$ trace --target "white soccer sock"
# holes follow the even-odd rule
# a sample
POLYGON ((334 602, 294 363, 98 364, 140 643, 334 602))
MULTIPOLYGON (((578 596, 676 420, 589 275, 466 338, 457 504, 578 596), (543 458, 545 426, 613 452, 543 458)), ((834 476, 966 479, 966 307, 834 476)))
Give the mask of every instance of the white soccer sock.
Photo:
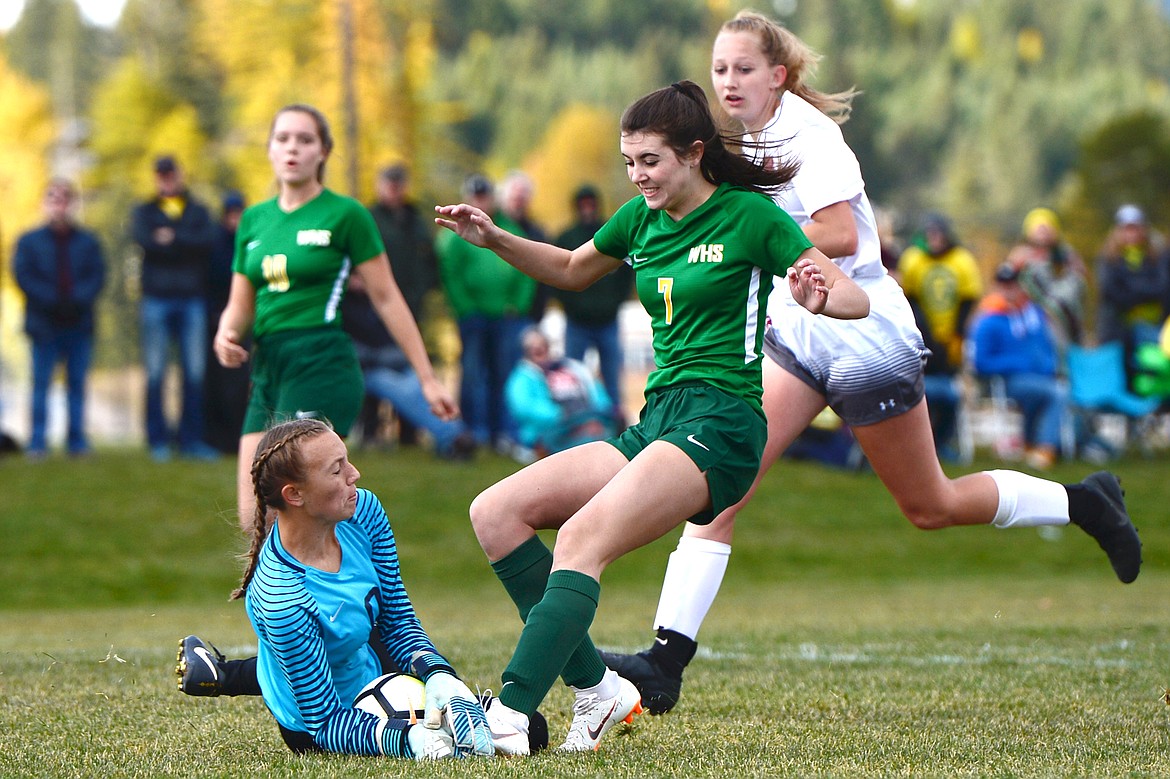
POLYGON ((699 629, 713 602, 726 572, 731 548, 729 544, 705 539, 683 536, 669 559, 654 624, 657 629, 669 629, 695 640, 699 629))
POLYGON ((999 528, 1044 526, 1049 525, 1066 525, 1070 522, 1068 493, 1063 485, 1018 472, 1006 470, 994 470, 986 472, 995 481, 999 494, 998 508, 992 524, 999 528))
POLYGON ((594 693, 600 698, 614 698, 620 693, 620 683, 618 674, 611 669, 607 668, 600 682, 594 686, 581 688, 572 687, 575 693, 579 695, 594 693))

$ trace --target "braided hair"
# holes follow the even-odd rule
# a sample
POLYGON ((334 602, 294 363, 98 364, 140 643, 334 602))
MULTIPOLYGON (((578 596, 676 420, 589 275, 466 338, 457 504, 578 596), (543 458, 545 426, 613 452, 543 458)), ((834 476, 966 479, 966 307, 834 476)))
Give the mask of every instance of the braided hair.
POLYGON ((621 118, 620 129, 623 135, 634 133, 648 133, 661 136, 669 147, 680 157, 688 154, 696 140, 704 145, 699 167, 704 179, 713 184, 728 183, 769 195, 784 187, 796 174, 799 164, 787 159, 767 168, 733 150, 733 145, 755 148, 755 144, 749 144, 738 135, 724 135, 717 126, 703 89, 693 81, 685 80, 657 90, 637 100, 626 109, 621 118))
POLYGON ((270 516, 272 510, 286 507, 281 491, 288 483, 302 481, 305 477, 304 465, 301 455, 301 442, 332 430, 330 424, 318 419, 295 419, 275 425, 267 431, 258 444, 251 469, 251 475, 256 507, 253 521, 251 545, 246 557, 247 562, 240 586, 231 593, 231 600, 242 598, 254 575, 261 549, 271 529, 270 516))

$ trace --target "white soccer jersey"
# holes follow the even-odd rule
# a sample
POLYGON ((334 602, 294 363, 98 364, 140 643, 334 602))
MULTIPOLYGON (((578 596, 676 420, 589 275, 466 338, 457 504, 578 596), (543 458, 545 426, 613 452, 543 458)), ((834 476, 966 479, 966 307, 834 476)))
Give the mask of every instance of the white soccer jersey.
POLYGON ((864 188, 864 182, 856 156, 845 142, 839 126, 830 118, 802 98, 786 91, 772 120, 752 141, 766 145, 763 154, 799 161, 800 167, 791 183, 775 197, 776 203, 802 227, 812 222, 812 213, 839 202, 848 202, 857 226, 858 246, 855 253, 846 257, 832 258, 841 270, 852 278, 875 278, 885 275, 875 217, 864 188))
POLYGON ((848 202, 857 228, 858 250, 848 257, 832 258, 841 270, 858 283, 870 297, 870 315, 862 320, 839 320, 813 315, 793 301, 786 282, 778 280, 768 306, 772 335, 790 351, 801 371, 779 359, 781 366, 808 379, 828 400, 831 407, 849 424, 869 424, 905 412, 920 400, 924 346, 911 309, 901 288, 886 272, 881 260, 880 241, 873 211, 866 194, 859 164, 836 123, 804 99, 786 91, 772 120, 753 140, 766 146, 753 154, 796 160, 801 166, 791 183, 773 199, 802 227, 812 222, 813 213, 839 202, 848 202), (890 388, 906 388, 892 394, 890 388))

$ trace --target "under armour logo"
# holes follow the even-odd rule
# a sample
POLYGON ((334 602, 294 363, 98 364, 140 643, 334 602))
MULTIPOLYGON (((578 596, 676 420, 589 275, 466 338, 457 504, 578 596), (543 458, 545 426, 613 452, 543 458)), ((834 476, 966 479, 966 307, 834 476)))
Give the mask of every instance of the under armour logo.
POLYGON ((879 403, 879 407, 881 411, 893 410, 897 405, 895 399, 887 399, 889 400, 884 400, 879 403))

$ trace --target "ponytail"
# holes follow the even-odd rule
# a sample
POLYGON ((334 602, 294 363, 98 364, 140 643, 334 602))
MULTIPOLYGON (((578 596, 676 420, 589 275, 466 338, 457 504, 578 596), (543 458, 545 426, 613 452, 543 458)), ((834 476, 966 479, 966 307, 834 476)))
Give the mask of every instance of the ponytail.
POLYGON ((704 148, 699 168, 705 180, 715 185, 727 183, 769 195, 782 188, 795 176, 799 164, 786 160, 759 163, 740 154, 732 146, 755 148, 755 144, 745 142, 742 135, 724 135, 717 126, 702 87, 692 81, 681 81, 655 91, 637 100, 626 109, 621 118, 621 133, 626 134, 641 132, 660 135, 676 154, 683 157, 691 149, 695 141, 701 142, 704 148))

